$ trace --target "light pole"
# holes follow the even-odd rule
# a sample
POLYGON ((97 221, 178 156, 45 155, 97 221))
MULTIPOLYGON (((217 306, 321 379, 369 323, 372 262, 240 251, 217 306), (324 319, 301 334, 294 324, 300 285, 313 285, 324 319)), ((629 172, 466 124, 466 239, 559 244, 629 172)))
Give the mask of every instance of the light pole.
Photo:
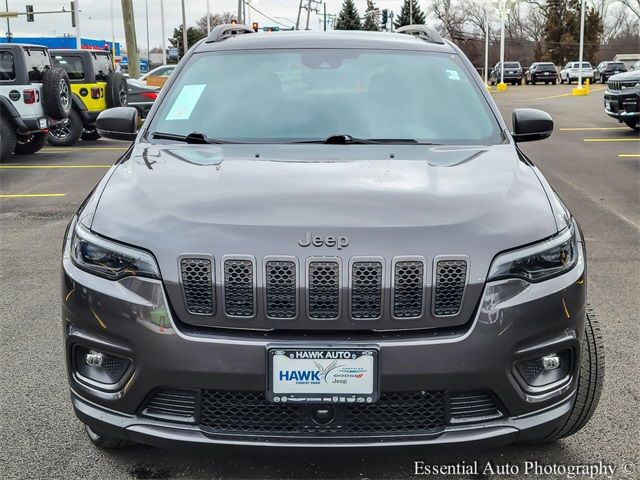
POLYGON ((185 4, 184 0, 182 0, 181 3, 182 16, 183 34, 183 52, 184 50, 183 56, 187 54, 188 49, 187 28, 186 21, 185 4))
POLYGON ((161 25, 162 45, 162 59, 163 65, 166 65, 167 61, 166 59, 167 55, 166 46, 165 27, 164 14, 164 0, 160 0, 161 25))
POLYGON ((211 30, 210 8, 209 0, 206 1, 206 6, 207 24, 206 22, 207 28, 207 36, 210 34, 211 30))
POLYGON ((498 6, 498 10, 500 14, 501 31, 500 40, 500 81, 497 85, 497 90, 502 91, 506 90, 508 85, 504 82, 505 42, 505 18, 509 8, 518 1, 516 0, 497 0, 498 6))
POLYGON ((588 90, 582 85, 583 69, 584 38, 585 5, 585 0, 581 0, 580 23, 580 31, 579 54, 579 67, 578 86, 572 90, 572 94, 576 96, 588 94, 588 90))
POLYGON ((81 49, 81 40, 79 12, 80 10, 80 4, 79 0, 75 0, 75 8, 74 13, 75 17, 76 33, 76 47, 77 49, 81 49))
POLYGON ((113 0, 110 0, 110 6, 111 28, 111 32, 112 40, 111 45, 112 61, 115 68, 115 59, 116 55, 115 46, 115 34, 114 19, 113 0))
POLYGON ((149 29, 149 25, 148 4, 148 0, 145 0, 145 6, 146 26, 146 30, 147 62, 147 67, 149 71, 150 67, 150 50, 149 29))
POLYGON ((489 43, 489 37, 490 33, 489 28, 489 23, 488 12, 485 16, 485 40, 484 63, 484 79, 485 87, 489 88, 488 87, 488 73, 489 43))

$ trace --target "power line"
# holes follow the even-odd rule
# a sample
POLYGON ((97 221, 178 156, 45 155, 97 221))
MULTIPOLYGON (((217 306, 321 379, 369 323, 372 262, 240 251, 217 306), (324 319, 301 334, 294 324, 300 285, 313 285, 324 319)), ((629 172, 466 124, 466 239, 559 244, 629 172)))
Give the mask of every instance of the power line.
POLYGON ((289 28, 289 25, 284 24, 267 15, 252 5, 247 0, 243 0, 243 3, 246 5, 251 9, 262 16, 275 23, 281 26, 289 28))

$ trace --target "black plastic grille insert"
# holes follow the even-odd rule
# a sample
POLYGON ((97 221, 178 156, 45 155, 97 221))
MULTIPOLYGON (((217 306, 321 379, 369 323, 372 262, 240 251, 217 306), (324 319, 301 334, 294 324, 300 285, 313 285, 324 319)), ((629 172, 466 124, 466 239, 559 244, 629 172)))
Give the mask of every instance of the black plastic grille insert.
POLYGON ((437 262, 435 276, 434 312, 436 316, 444 316, 457 315, 460 310, 465 287, 467 272, 467 262, 464 260, 442 260, 437 262))
POLYGON ((309 263, 308 278, 308 303, 309 317, 313 319, 334 319, 338 317, 339 313, 339 290, 340 286, 339 275, 340 270, 338 262, 332 261, 313 261, 309 263))
POLYGON ((212 267, 211 260, 203 258, 182 258, 180 263, 182 286, 187 308, 190 314, 210 315, 214 313, 213 290, 212 267))
POLYGON ((297 295, 296 264, 292 261, 267 261, 265 269, 266 302, 267 316, 271 318, 279 318, 288 319, 295 318, 297 311, 297 295))
POLYGON ((313 406, 309 405, 274 403, 268 402, 263 393, 243 392, 203 391, 201 400, 200 423, 202 429, 207 433, 274 434, 350 434, 373 435, 396 434, 429 434, 441 431, 445 425, 445 396, 443 391, 383 393, 379 401, 372 404, 343 404, 333 405, 336 417, 331 424, 324 426, 314 423, 309 416, 313 406))
POLYGON ((394 303, 393 308, 394 316, 398 318, 413 318, 420 317, 423 312, 424 265, 422 261, 417 260, 397 261, 394 267, 394 286, 393 299, 394 303))
POLYGON ((224 283, 225 305, 225 313, 230 316, 241 317, 252 317, 254 314, 254 284, 253 261, 245 259, 230 259, 224 261, 224 283))
POLYGON ((382 266, 381 262, 366 261, 361 262, 354 262, 352 266, 351 305, 351 314, 353 318, 360 319, 376 319, 381 316, 382 304, 382 289, 383 283, 382 270, 382 266))

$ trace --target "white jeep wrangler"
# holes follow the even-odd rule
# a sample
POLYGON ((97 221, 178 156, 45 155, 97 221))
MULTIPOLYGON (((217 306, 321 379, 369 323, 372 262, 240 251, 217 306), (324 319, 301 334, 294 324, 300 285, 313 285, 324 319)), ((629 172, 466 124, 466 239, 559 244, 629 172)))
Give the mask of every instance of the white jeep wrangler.
POLYGON ((68 117, 71 109, 71 92, 67 73, 61 68, 52 66, 51 59, 47 48, 42 46, 6 43, 0 45, 0 160, 6 159, 12 154, 33 154, 44 146, 49 128, 68 117))

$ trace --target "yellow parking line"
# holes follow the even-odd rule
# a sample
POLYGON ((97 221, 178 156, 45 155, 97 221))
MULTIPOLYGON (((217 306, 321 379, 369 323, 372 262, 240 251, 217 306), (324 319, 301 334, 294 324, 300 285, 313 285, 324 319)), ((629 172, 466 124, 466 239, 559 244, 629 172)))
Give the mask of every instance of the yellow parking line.
POLYGON ((640 158, 640 154, 618 154, 618 157, 625 158, 640 158))
POLYGON ((40 150, 43 152, 58 152, 81 151, 97 151, 118 150, 127 150, 129 147, 74 147, 70 148, 62 147, 54 147, 52 148, 44 148, 40 150))
POLYGON ((110 168, 112 165, 0 165, 0 169, 56 169, 93 168, 110 168))
POLYGON ((0 194, 0 198, 27 198, 48 197, 62 197, 66 195, 67 194, 61 193, 56 193, 54 194, 0 194))
POLYGON ((582 141, 586 142, 640 142, 640 138, 587 138, 582 141))
POLYGON ((597 131, 604 130, 602 131, 611 130, 628 130, 628 127, 568 127, 566 128, 559 128, 560 131, 597 131))
MULTIPOLYGON (((527 100, 540 100, 557 98, 569 96, 572 96, 572 92, 568 92, 568 93, 561 94, 549 96, 533 98, 527 100)), ((590 93, 592 92, 596 92, 604 90, 606 88, 602 87, 604 88, 592 89, 591 88, 590 93)))

